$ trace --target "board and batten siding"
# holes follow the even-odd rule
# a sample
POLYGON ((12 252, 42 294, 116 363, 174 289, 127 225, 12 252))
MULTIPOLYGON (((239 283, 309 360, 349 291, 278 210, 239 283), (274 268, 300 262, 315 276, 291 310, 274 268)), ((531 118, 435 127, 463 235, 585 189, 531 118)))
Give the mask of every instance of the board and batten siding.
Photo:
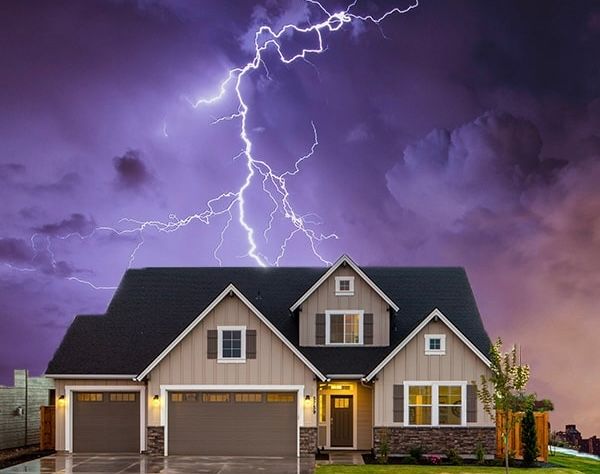
POLYGON ((370 450, 373 446, 373 386, 367 387, 357 382, 357 449, 362 450, 370 450))
MULTIPOLYGON (((406 381, 454 381, 479 382, 482 374, 490 374, 489 368, 441 321, 431 321, 376 375, 375 390, 375 421, 374 426, 383 426, 402 425, 393 421, 393 389, 395 384, 402 384, 406 381), (446 355, 425 355, 425 334, 446 334, 446 355)), ((471 426, 493 426, 493 422, 488 415, 484 412, 482 404, 478 400, 477 415, 477 422, 467 424, 471 426)))
MULTIPOLYGON (((147 395, 149 404, 148 426, 160 426, 160 409, 152 406, 151 400, 154 395, 160 394, 160 385, 303 385, 305 395, 316 396, 316 387, 315 374, 236 296, 224 298, 149 374, 147 395), (207 330, 216 330, 218 326, 244 326, 248 329, 256 329, 256 359, 247 359, 245 363, 220 363, 215 359, 207 359, 207 330)), ((316 416, 312 414, 312 409, 305 409, 304 426, 316 426, 316 416)))
POLYGON ((349 266, 341 266, 311 294, 301 306, 302 310, 299 314, 299 324, 300 346, 316 346, 316 313, 324 313, 328 310, 364 310, 364 313, 373 313, 373 346, 389 346, 390 316, 387 303, 349 266), (354 277, 354 296, 335 296, 335 277, 346 276, 354 277))
POLYGON ((58 399, 61 395, 65 395, 65 386, 128 386, 143 386, 144 384, 139 382, 135 382, 131 380, 117 379, 55 379, 56 408, 55 427, 55 449, 58 451, 64 451, 66 446, 65 439, 65 412, 68 408, 67 404, 62 405, 58 403, 58 399))

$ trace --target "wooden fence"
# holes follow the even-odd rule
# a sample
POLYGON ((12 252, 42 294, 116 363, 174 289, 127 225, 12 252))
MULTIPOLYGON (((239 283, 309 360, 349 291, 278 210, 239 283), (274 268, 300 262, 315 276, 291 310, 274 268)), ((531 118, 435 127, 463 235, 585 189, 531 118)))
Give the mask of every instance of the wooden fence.
POLYGON ((40 406, 40 450, 55 450, 55 406, 40 406))
MULTIPOLYGON (((534 412, 538 448, 539 454, 537 460, 547 462, 548 458, 548 448, 550 427, 549 422, 549 416, 548 412, 534 412)), ((509 434, 508 443, 508 447, 509 453, 514 453, 515 459, 522 459, 523 455, 522 448, 522 438, 521 421, 524 414, 523 412, 509 414, 512 417, 516 417, 516 422, 513 429, 509 434)), ((504 457, 504 441, 501 434, 503 426, 503 418, 499 412, 496 418, 497 457, 504 457)))

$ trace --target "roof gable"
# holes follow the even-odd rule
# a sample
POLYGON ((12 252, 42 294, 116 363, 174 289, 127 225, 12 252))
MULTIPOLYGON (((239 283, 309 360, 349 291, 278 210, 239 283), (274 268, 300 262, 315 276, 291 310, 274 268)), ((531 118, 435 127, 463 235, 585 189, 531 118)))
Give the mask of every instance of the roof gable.
POLYGON ((290 311, 294 311, 328 279, 341 265, 348 265, 383 299, 387 302, 394 311, 398 311, 399 307, 380 288, 346 255, 343 255, 306 291, 290 308, 290 311))
POLYGON ((143 370, 134 378, 137 380, 142 380, 201 322, 224 298, 231 294, 235 294, 250 310, 256 316, 306 365, 310 369, 322 380, 326 379, 324 375, 274 326, 233 284, 229 284, 184 330, 143 370))

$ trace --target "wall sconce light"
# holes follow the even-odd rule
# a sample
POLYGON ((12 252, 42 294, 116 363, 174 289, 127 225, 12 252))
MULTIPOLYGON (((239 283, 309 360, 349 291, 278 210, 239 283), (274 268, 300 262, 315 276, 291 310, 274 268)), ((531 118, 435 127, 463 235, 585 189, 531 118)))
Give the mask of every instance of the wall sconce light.
POLYGON ((160 396, 158 395, 154 395, 153 398, 152 403, 154 407, 159 407, 160 405, 160 396))
POLYGON ((64 395, 60 395, 58 398, 58 404, 61 408, 62 407, 65 405, 65 397, 64 395))
POLYGON ((312 404, 312 410, 313 414, 316 414, 316 398, 315 396, 305 395, 304 400, 304 406, 308 408, 311 407, 311 402, 312 404))
POLYGON ((17 416, 22 416, 24 415, 24 411, 23 407, 19 406, 15 408, 14 415, 17 416))

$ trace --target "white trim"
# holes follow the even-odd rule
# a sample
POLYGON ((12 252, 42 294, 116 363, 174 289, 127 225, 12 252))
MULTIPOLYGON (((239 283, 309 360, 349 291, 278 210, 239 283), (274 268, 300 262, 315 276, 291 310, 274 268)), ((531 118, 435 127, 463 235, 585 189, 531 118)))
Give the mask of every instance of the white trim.
POLYGON ((313 373, 323 381, 327 379, 272 323, 233 285, 233 284, 229 284, 202 312, 197 318, 188 325, 171 344, 164 349, 134 380, 142 381, 194 328, 229 294, 234 294, 275 334, 313 373))
POLYGON ((296 428, 297 434, 297 456, 300 457, 300 427, 304 425, 304 385, 204 385, 192 384, 186 385, 179 384, 177 385, 160 385, 161 407, 161 424, 164 428, 164 456, 168 456, 168 393, 171 391, 225 391, 229 392, 238 391, 275 392, 297 392, 297 424, 296 428))
POLYGON ((45 374, 44 377, 56 379, 122 379, 135 380, 136 375, 114 374, 45 374))
POLYGON ((140 414, 140 452, 146 451, 146 409, 147 405, 146 394, 146 387, 138 385, 119 385, 115 386, 99 385, 67 385, 64 387, 65 393, 65 403, 64 407, 65 421, 65 450, 71 454, 73 451, 73 393, 82 392, 130 392, 135 391, 139 392, 140 414))
POLYGON ((218 352, 217 363, 246 363, 246 326, 217 326, 218 336, 218 352), (241 331, 241 348, 240 357, 236 358, 232 357, 228 358, 223 357, 222 353, 223 349, 222 332, 225 331, 241 331))
POLYGON ((351 267, 375 292, 383 299, 387 302, 390 307, 394 309, 394 311, 398 311, 399 307, 369 278, 347 255, 343 255, 323 274, 319 280, 291 306, 290 311, 294 311, 335 271, 336 271, 339 266, 345 263, 351 267))
POLYGON ((467 427, 467 422, 466 412, 467 408, 466 391, 467 381, 404 381, 403 391, 404 389, 404 421, 403 426, 408 427, 467 427), (411 425, 409 421, 409 386, 432 386, 431 395, 432 399, 431 408, 431 425, 411 425), (439 386, 461 386, 461 425, 439 425, 439 386))
POLYGON ((395 348, 374 370, 365 377, 365 381, 369 381, 393 359, 432 319, 437 318, 441 321, 480 359, 487 367, 491 367, 491 363, 487 357, 456 328, 441 312, 440 310, 436 308, 402 341, 395 348))
POLYGON ((446 334, 424 334, 425 344, 425 355, 446 355, 446 334), (434 339, 440 339, 440 349, 430 349, 430 341, 434 339))
POLYGON ((335 276, 335 296, 354 296, 354 276, 335 276), (340 287, 342 281, 349 281, 349 290, 342 290, 340 287))
MULTIPOLYGON (((326 310, 325 313, 326 317, 325 330, 325 346, 360 346, 364 345, 364 310, 326 310), (330 324, 330 315, 344 315, 344 319, 346 315, 357 315, 358 313, 359 319, 359 343, 348 343, 344 342, 338 343, 334 343, 330 342, 331 333, 330 324)), ((344 339, 345 337, 345 329, 346 325, 344 320, 344 339)))

